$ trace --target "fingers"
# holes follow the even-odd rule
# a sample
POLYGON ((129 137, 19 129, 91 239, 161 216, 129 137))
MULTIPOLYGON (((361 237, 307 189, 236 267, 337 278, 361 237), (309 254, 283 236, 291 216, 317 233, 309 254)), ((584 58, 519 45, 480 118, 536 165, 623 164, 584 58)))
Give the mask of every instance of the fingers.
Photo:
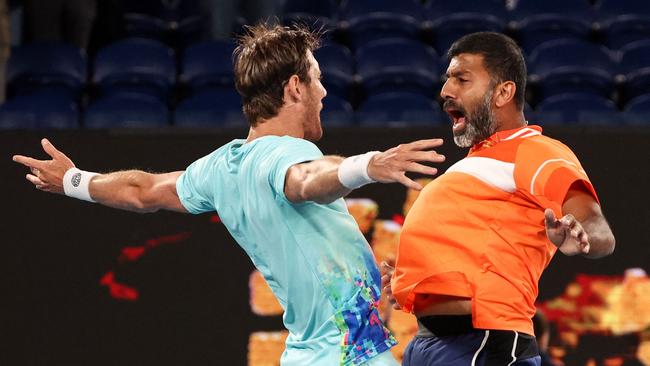
POLYGON ((42 169, 45 163, 44 161, 39 160, 24 156, 20 155, 14 155, 12 159, 13 161, 21 164, 27 167, 31 168, 33 167, 38 169, 42 169))
POLYGON ((381 267, 384 272, 390 272, 394 271, 394 266, 388 262, 386 261, 382 261, 381 263, 381 267))
POLYGON ((443 145, 444 141, 441 139, 426 139, 424 140, 420 140, 406 144, 404 145, 407 147, 414 150, 425 150, 434 148, 443 145))
POLYGON ((27 174, 25 178, 33 184, 34 184, 36 188, 41 189, 42 189, 49 186, 49 185, 36 176, 31 174, 27 174))
POLYGON ((393 295, 393 289, 390 284, 391 277, 393 276, 393 272, 395 271, 395 267, 392 266, 385 261, 381 262, 381 269, 384 274, 381 278, 381 282, 382 290, 386 296, 387 300, 388 298, 388 302, 395 310, 399 310, 402 308, 397 302, 397 301, 393 295))
POLYGON ((556 217, 552 209, 546 209, 544 213, 545 217, 545 224, 547 228, 553 228, 557 227, 558 223, 556 219, 556 217))
POLYGON ((386 288, 385 287, 390 285, 390 281, 394 271, 394 268, 385 261, 382 261, 380 266, 381 266, 382 277, 381 278, 382 288, 386 288))
POLYGON ((413 162, 407 166, 405 170, 410 172, 419 173, 425 175, 430 175, 432 176, 437 174, 438 170, 435 168, 431 167, 421 164, 413 162))
POLYGON ((573 215, 569 214, 567 214, 559 220, 561 225, 566 228, 568 229, 572 229, 576 226, 577 221, 573 215))
POLYGON ((445 156, 438 153, 434 151, 413 151, 408 154, 407 160, 414 161, 440 163, 445 161, 445 156))
POLYGON ((43 191, 45 191, 50 192, 52 187, 51 187, 49 183, 43 181, 39 178, 37 176, 30 174, 26 174, 26 179, 32 183, 36 189, 43 191))
POLYGON ((60 158, 63 154, 50 143, 48 139, 43 138, 41 141, 42 146, 44 150, 48 155, 54 159, 60 158))
POLYGON ((382 283, 382 287, 386 288, 385 287, 390 285, 390 281, 394 271, 394 268, 385 261, 382 261, 380 267, 381 265, 381 271, 383 274, 381 278, 382 283))
POLYGON ((396 178, 397 181, 408 188, 413 189, 417 191, 421 191, 423 187, 422 186, 422 185, 412 180, 402 173, 401 175, 396 178))

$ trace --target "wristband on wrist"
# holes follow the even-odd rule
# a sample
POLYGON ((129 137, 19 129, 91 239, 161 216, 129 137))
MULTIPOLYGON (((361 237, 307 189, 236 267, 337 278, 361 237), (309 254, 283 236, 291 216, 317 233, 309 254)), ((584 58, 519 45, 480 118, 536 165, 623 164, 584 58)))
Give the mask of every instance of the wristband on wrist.
POLYGON ((89 183, 94 176, 99 175, 98 173, 84 171, 76 168, 71 168, 64 174, 63 181, 63 187, 65 195, 71 197, 91 202, 97 202, 91 198, 89 191, 89 183))
POLYGON ((372 157, 381 152, 377 151, 366 152, 368 153, 348 157, 342 161, 338 169, 338 176, 339 180, 343 186, 349 189, 355 189, 367 184, 375 182, 376 181, 370 178, 367 171, 369 162, 372 157))

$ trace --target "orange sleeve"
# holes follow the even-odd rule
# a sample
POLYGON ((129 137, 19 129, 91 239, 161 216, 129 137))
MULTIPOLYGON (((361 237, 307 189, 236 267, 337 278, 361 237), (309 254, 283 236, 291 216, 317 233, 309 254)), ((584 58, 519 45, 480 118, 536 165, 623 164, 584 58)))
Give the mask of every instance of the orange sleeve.
POLYGON ((598 198, 594 188, 577 158, 569 148, 557 141, 547 138, 541 137, 528 139, 519 146, 515 160, 514 176, 517 188, 529 194, 541 207, 553 209, 557 215, 562 215, 561 208, 569 189, 574 183, 579 182, 584 190, 592 195, 598 203, 598 198))

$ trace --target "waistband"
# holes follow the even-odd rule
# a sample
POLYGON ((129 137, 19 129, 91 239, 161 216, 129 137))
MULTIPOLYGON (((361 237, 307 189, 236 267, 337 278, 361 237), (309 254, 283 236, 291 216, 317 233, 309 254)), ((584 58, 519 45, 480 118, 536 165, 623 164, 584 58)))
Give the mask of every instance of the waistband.
POLYGON ((508 330, 495 330, 479 329, 472 327, 472 315, 437 315, 435 316, 426 316, 418 318, 418 330, 417 337, 424 338, 441 338, 453 336, 463 336, 484 338, 484 349, 489 360, 495 360, 501 356, 510 357, 514 354, 518 359, 523 359, 539 355, 536 339, 534 336, 519 332, 508 330))
POLYGON ((475 330, 472 324, 472 316, 468 314, 469 315, 444 315, 424 316, 418 318, 418 336, 428 337, 435 336, 448 336, 459 335, 469 333, 475 330))

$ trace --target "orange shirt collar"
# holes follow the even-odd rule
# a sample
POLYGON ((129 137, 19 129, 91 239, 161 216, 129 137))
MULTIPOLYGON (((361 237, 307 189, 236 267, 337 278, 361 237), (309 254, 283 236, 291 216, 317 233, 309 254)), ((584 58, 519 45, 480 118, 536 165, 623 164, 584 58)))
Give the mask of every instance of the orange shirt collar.
MULTIPOLYGON (((470 154, 477 151, 481 150, 485 148, 491 147, 500 142, 514 135, 518 132, 523 129, 529 129, 537 131, 542 134, 542 127, 535 125, 527 125, 514 129, 505 130, 501 131, 498 131, 486 139, 476 144, 471 148, 469 152, 470 154)), ((520 135, 525 136, 526 132, 520 135)))

